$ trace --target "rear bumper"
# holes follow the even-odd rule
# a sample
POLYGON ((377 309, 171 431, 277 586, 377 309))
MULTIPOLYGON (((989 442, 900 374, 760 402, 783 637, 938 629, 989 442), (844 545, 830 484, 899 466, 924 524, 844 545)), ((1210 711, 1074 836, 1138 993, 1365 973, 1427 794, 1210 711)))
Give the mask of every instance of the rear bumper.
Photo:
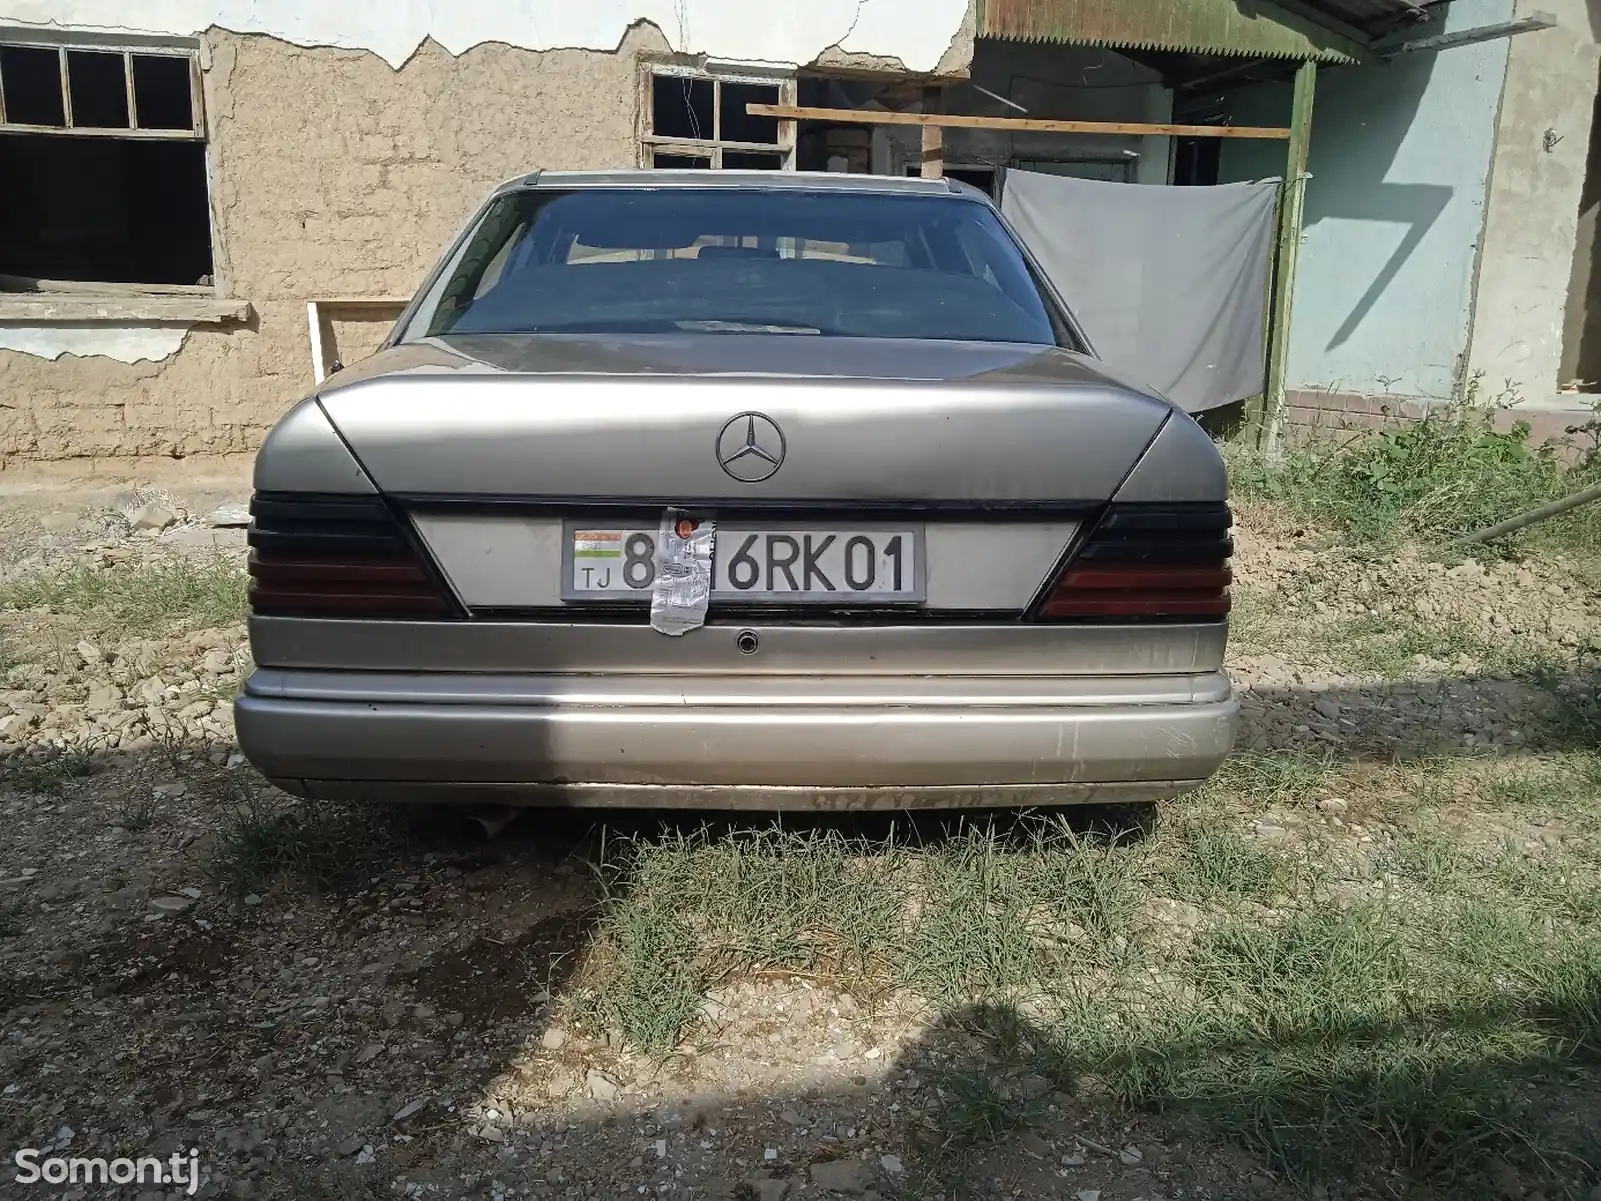
POLYGON ((1239 709, 1225 674, 1117 677, 502 676, 260 669, 235 704, 240 747, 258 769, 290 791, 308 796, 400 800, 486 800, 510 803, 741 808, 917 807, 1160 799, 1192 788, 1218 768, 1232 745, 1239 709))

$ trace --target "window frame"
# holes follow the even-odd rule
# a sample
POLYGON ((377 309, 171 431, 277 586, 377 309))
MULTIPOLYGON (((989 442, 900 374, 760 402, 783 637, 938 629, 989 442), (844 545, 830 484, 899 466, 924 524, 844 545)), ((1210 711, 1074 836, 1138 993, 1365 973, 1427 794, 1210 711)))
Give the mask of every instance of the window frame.
POLYGON ((111 321, 100 298, 115 299, 119 320, 138 320, 142 301, 151 306, 152 319, 169 316, 174 305, 189 304, 197 321, 239 320, 240 304, 232 301, 226 256, 220 239, 215 204, 214 167, 205 93, 206 46, 200 38, 47 29, 0 24, 0 46, 56 51, 60 68, 64 124, 59 126, 9 122, 6 118, 3 79, 0 83, 0 136, 59 136, 201 143, 204 157, 208 235, 212 260, 211 284, 170 284, 101 280, 64 280, 0 274, 0 319, 38 319, 34 310, 49 313, 49 320, 111 321), (128 128, 74 126, 66 54, 75 51, 122 54, 130 124, 128 128), (132 59, 136 56, 187 59, 192 123, 187 129, 146 129, 138 127, 132 59))
POLYGON ((199 44, 191 39, 146 39, 135 37, 99 37, 79 32, 56 37, 43 30, 20 30, 0 26, 0 46, 57 52, 64 119, 62 126, 11 122, 7 119, 3 78, 0 78, 0 134, 34 134, 164 140, 205 141, 207 136, 199 44), (74 126, 67 55, 72 52, 122 55, 130 125, 126 127, 74 126), (192 123, 188 129, 151 129, 138 127, 132 58, 138 56, 187 59, 192 123))
POLYGON ((723 152, 777 154, 781 159, 779 171, 796 171, 797 120, 778 119, 778 140, 774 143, 755 143, 721 139, 721 90, 724 83, 778 87, 778 104, 795 106, 798 99, 797 76, 786 70, 767 71, 754 67, 726 67, 659 59, 642 59, 640 63, 639 95, 638 166, 647 169, 654 168, 656 153, 711 159, 711 171, 729 169, 748 170, 752 168, 724 168, 723 152), (654 80, 659 77, 682 78, 710 81, 713 86, 712 108, 713 124, 712 136, 706 140, 654 134, 654 80))

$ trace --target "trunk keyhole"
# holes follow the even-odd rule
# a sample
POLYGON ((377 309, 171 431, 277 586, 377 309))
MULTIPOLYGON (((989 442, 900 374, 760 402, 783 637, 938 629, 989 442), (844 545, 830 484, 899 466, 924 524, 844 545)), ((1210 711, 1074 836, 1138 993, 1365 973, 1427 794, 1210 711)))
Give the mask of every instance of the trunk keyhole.
POLYGON ((755 632, 748 630, 740 632, 736 637, 735 642, 736 647, 741 654, 748 655, 755 654, 759 647, 759 640, 755 632))

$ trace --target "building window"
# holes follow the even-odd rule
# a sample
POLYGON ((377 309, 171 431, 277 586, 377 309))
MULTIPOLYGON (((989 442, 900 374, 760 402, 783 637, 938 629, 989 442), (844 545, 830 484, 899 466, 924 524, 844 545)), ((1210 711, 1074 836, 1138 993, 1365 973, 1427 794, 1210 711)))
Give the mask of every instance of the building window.
POLYGON ((795 80, 779 76, 741 75, 654 63, 647 68, 643 82, 642 166, 659 168, 794 170, 795 121, 747 114, 747 104, 794 105, 795 80))
POLYGON ((194 49, 167 45, 50 43, 0 32, 0 235, 0 292, 68 289, 96 283, 212 291, 213 260, 199 63, 194 49))

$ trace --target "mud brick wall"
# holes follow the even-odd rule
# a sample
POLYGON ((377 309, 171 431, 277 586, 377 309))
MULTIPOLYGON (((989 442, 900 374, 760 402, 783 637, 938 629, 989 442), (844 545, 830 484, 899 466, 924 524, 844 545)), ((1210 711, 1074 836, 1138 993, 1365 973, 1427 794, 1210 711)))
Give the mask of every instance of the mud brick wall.
POLYGON ((254 450, 274 420, 313 386, 305 302, 313 297, 409 295, 471 211, 495 183, 529 170, 613 168, 635 165, 639 52, 667 48, 653 29, 642 25, 612 53, 575 50, 533 52, 487 43, 456 58, 430 40, 398 71, 368 52, 298 47, 266 37, 209 31, 205 92, 210 145, 216 273, 232 297, 250 301, 256 314, 247 324, 193 326, 178 351, 163 360, 127 364, 102 356, 48 358, 0 349, 0 468, 33 461, 224 455, 254 450))

